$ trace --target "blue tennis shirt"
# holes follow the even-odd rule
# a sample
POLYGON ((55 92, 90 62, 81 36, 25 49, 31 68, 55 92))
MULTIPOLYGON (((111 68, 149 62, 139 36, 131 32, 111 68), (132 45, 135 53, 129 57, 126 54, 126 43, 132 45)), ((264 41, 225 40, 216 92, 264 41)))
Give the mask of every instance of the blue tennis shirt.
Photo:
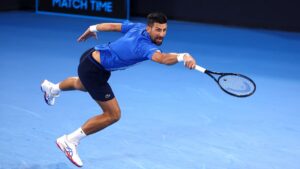
POLYGON ((95 46, 95 50, 100 50, 101 65, 107 70, 110 71, 125 69, 137 63, 147 60, 151 60, 153 55, 157 51, 161 51, 156 44, 152 42, 149 34, 146 30, 146 25, 141 23, 133 23, 128 21, 124 21, 121 27, 121 31, 125 35, 113 42, 105 44, 95 46))

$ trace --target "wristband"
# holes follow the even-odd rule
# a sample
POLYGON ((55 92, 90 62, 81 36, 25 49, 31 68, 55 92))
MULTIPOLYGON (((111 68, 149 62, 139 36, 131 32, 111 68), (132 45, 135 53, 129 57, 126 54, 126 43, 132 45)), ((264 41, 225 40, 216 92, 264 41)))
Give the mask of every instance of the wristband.
POLYGON ((93 32, 98 32, 97 27, 97 25, 91 25, 89 28, 90 31, 93 32))
POLYGON ((177 61, 180 62, 184 61, 184 56, 189 54, 187 53, 179 53, 177 56, 177 61))

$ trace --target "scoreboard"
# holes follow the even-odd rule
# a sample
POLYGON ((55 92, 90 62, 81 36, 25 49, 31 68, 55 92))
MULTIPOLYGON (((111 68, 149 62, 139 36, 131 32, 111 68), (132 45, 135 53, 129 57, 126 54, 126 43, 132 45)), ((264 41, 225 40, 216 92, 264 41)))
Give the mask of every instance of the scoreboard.
POLYGON ((124 20, 129 19, 129 6, 130 0, 36 0, 36 12, 38 13, 61 14, 61 15, 84 16, 93 17, 97 17, 113 19, 117 19, 124 20))

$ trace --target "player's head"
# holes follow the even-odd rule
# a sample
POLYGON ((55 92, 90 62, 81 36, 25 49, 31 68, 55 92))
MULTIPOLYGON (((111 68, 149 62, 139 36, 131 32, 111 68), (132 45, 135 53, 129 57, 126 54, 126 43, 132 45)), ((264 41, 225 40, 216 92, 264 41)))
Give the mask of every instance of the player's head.
POLYGON ((166 35, 167 27, 167 16, 162 13, 157 12, 153 13, 150 13, 147 17, 147 31, 150 35, 152 42, 158 45, 161 45, 163 41, 163 39, 166 35))

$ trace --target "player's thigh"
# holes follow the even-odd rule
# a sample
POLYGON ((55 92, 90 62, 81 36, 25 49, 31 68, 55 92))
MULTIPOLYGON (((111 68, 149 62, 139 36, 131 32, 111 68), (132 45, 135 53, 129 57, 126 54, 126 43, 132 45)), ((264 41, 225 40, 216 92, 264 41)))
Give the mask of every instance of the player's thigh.
POLYGON ((98 104, 102 109, 104 113, 108 113, 113 115, 120 116, 121 113, 119 105, 117 99, 114 97, 113 99, 106 101, 102 101, 96 100, 96 101, 98 104))

